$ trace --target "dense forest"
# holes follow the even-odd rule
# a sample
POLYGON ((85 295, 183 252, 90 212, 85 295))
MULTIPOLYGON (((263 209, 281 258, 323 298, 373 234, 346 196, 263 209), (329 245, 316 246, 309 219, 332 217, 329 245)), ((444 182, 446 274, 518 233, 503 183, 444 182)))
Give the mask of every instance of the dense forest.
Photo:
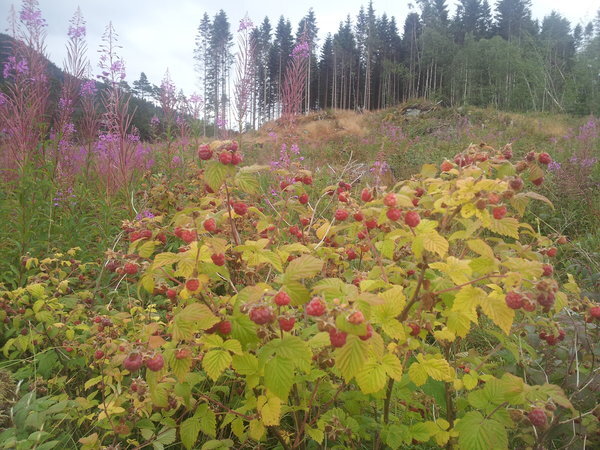
MULTIPOLYGON (((299 21, 294 34, 292 23, 282 16, 274 23, 266 16, 259 25, 251 25, 250 44, 241 49, 249 53, 250 110, 247 120, 252 128, 281 114, 281 95, 286 70, 294 47, 305 41, 309 49, 303 110, 334 108, 351 109, 382 109, 411 98, 420 97, 450 105, 466 104, 524 111, 551 111, 584 114, 600 112, 600 12, 592 23, 574 26, 557 12, 551 12, 540 22, 532 18, 531 0, 500 0, 493 6, 486 0, 460 0, 451 17, 447 0, 417 0, 418 9, 409 13, 401 24, 384 12, 378 13, 371 2, 353 18, 349 15, 341 22, 336 32, 319 41, 318 19, 312 9, 299 21)), ((226 13, 222 10, 211 19, 206 13, 199 24, 196 40, 195 62, 206 102, 206 118, 217 121, 230 103, 228 83, 238 52, 226 13)))

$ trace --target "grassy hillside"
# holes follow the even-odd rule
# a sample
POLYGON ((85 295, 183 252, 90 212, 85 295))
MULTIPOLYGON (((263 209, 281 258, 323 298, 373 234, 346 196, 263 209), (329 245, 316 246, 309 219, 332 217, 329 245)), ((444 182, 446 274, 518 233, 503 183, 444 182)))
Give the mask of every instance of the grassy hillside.
POLYGON ((513 113, 471 107, 445 108, 429 103, 416 101, 382 111, 361 113, 332 110, 312 114, 299 119, 294 130, 280 122, 269 122, 259 130, 242 136, 244 146, 255 148, 250 157, 261 163, 279 159, 283 144, 289 150, 292 144, 297 144, 305 163, 315 171, 335 171, 350 161, 356 177, 373 170, 373 161, 391 170, 383 176, 385 182, 403 179, 417 172, 424 163, 440 163, 445 159, 452 159, 457 152, 471 144, 486 144, 498 149, 510 143, 515 157, 534 151, 547 151, 557 162, 551 166, 551 174, 537 190, 551 200, 555 209, 540 205, 532 211, 533 219, 544 232, 564 234, 570 237, 572 244, 565 249, 563 268, 579 275, 592 291, 600 287, 600 168, 600 120, 596 118, 553 114, 513 113))

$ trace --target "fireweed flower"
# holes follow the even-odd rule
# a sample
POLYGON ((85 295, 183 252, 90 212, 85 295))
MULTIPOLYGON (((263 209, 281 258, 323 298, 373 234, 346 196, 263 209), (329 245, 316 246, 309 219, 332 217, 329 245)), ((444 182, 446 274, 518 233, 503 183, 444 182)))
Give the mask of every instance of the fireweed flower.
POLYGON ((136 215, 135 220, 141 220, 145 218, 149 218, 150 219, 155 217, 155 216, 151 211, 147 210, 144 210, 142 211, 136 215))
POLYGON ((249 29, 252 29, 254 25, 253 24, 253 23, 247 15, 242 19, 240 21, 238 31, 239 32, 249 29))
POLYGON ((81 86, 80 91, 80 95, 86 97, 95 95, 97 92, 97 90, 95 82, 91 80, 89 80, 84 82, 81 86))
POLYGON ((160 119, 155 115, 151 118, 150 122, 151 126, 156 127, 160 124, 160 119))
POLYGON ((559 171, 561 168, 561 164, 555 161, 552 161, 548 166, 548 170, 555 172, 559 171))
POLYGON ((19 18, 29 29, 45 27, 47 22, 43 18, 40 10, 38 6, 38 2, 35 0, 28 0, 23 3, 19 14, 19 18))

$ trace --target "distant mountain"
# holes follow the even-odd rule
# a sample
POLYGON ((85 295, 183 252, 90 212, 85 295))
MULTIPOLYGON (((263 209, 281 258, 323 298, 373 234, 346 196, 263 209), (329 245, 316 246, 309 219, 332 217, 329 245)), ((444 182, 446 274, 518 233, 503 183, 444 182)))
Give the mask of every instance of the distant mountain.
MULTIPOLYGON (((150 131, 150 121, 153 115, 161 115, 161 109, 150 102, 139 98, 132 95, 130 102, 130 112, 135 112, 132 124, 139 130, 140 136, 143 140, 148 140, 151 138, 150 131)), ((50 82, 50 107, 54 109, 59 97, 62 84, 65 78, 65 72, 51 61, 46 58, 47 66, 47 70, 50 82)), ((0 92, 5 81, 3 77, 3 70, 4 64, 8 59, 11 54, 11 49, 14 45, 15 41, 12 37, 4 33, 0 33, 0 92)), ((96 82, 99 93, 103 89, 104 84, 96 82)), ((75 116, 77 117, 79 111, 75 110, 75 116)))

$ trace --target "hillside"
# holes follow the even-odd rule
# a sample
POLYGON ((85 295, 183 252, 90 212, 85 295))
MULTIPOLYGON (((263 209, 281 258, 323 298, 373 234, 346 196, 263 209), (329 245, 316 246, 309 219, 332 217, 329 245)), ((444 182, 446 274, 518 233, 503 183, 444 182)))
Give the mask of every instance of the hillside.
MULTIPOLYGON (((149 124, 152 116, 160 113, 160 109, 150 102, 136 97, 132 95, 130 102, 130 111, 135 111, 134 118, 132 123, 139 131, 142 139, 147 140, 151 138, 149 124)), ((46 58, 47 70, 49 76, 50 86, 50 110, 54 110, 60 94, 60 89, 65 77, 65 72, 50 60, 46 58)), ((14 39, 10 36, 6 34, 0 33, 0 67, 4 67, 4 64, 11 53, 10 50, 14 44, 14 39)), ((0 71, 0 92, 5 81, 3 75, 2 71, 0 71)), ((103 85, 97 82, 98 95, 100 97, 103 85)), ((75 109, 75 116, 79 115, 79 110, 75 109)))

